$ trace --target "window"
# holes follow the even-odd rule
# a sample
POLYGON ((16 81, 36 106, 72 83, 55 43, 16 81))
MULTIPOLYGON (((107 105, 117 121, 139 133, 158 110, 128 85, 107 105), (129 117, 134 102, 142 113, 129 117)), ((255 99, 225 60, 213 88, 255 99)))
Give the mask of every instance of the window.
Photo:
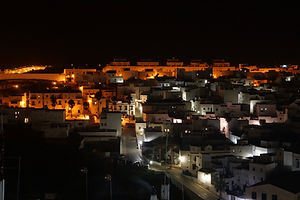
POLYGON ((261 167, 260 172, 263 172, 263 169, 261 167))
POLYGON ((262 199, 261 197, 262 200, 267 200, 267 194, 266 193, 262 193, 262 197, 261 195, 262 199))
POLYGON ((29 122, 29 118, 25 117, 24 119, 24 123, 28 123, 29 122))
POLYGON ((78 110, 78 113, 80 113, 80 110, 78 110))
POLYGON ((262 183, 263 179, 261 176, 261 181, 262 183))
POLYGON ((253 166, 253 171, 255 171, 255 168, 253 166))
POLYGON ((300 164, 299 159, 296 159, 296 168, 299 168, 300 166, 300 164))
POLYGON ((255 176, 253 176, 253 180, 255 180, 255 176))
POLYGON ((272 200, 277 200, 277 195, 273 194, 272 196, 272 200))
POLYGON ((256 192, 252 192, 251 195, 252 200, 253 199, 257 199, 257 193, 256 192))

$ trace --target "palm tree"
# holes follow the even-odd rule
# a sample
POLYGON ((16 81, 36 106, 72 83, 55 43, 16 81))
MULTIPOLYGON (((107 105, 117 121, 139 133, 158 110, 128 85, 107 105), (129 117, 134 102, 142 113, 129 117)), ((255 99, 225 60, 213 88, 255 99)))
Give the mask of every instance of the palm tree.
POLYGON ((221 196, 222 191, 224 191, 226 187, 226 184, 223 178, 222 177, 218 177, 215 181, 215 187, 218 193, 219 190, 219 199, 222 199, 222 194, 221 196))
POLYGON ((72 110, 75 105, 75 104, 74 100, 70 99, 68 102, 69 108, 71 108, 71 119, 72 117, 72 110))
POLYGON ((99 107, 100 101, 102 97, 102 93, 101 90, 95 94, 95 98, 96 98, 98 102, 97 101, 98 107, 98 116, 96 117, 100 118, 100 114, 99 107))

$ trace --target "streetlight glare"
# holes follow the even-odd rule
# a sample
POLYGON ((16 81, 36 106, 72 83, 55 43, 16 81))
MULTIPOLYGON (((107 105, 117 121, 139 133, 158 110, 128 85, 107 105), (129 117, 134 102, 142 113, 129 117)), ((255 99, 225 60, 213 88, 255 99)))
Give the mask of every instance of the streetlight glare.
POLYGON ((183 156, 179 156, 179 161, 181 162, 185 162, 186 158, 183 156))

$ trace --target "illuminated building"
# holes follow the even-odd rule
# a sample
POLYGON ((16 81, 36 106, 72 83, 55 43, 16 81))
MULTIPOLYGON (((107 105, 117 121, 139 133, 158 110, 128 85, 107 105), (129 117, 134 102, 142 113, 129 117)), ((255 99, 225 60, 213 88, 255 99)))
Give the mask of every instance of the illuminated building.
POLYGON ((183 69, 186 71, 198 71, 205 70, 210 66, 206 63, 204 63, 197 60, 193 61, 190 65, 184 65, 184 63, 175 58, 167 60, 166 65, 162 65, 158 62, 152 61, 143 61, 137 62, 137 65, 131 65, 131 63, 127 61, 121 60, 122 61, 115 60, 109 64, 104 67, 103 72, 115 71, 116 76, 122 76, 126 80, 133 77, 136 77, 143 80, 152 79, 156 77, 166 76, 177 77, 177 69, 183 69))

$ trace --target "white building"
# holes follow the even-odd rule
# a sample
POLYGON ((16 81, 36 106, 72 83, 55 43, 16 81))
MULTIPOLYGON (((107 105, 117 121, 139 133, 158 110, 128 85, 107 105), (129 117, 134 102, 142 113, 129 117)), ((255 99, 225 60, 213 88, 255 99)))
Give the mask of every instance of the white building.
POLYGON ((117 130, 117 136, 121 136, 122 132, 122 119, 121 121, 122 113, 120 112, 110 112, 104 111, 101 113, 100 120, 100 129, 106 129, 117 130))

